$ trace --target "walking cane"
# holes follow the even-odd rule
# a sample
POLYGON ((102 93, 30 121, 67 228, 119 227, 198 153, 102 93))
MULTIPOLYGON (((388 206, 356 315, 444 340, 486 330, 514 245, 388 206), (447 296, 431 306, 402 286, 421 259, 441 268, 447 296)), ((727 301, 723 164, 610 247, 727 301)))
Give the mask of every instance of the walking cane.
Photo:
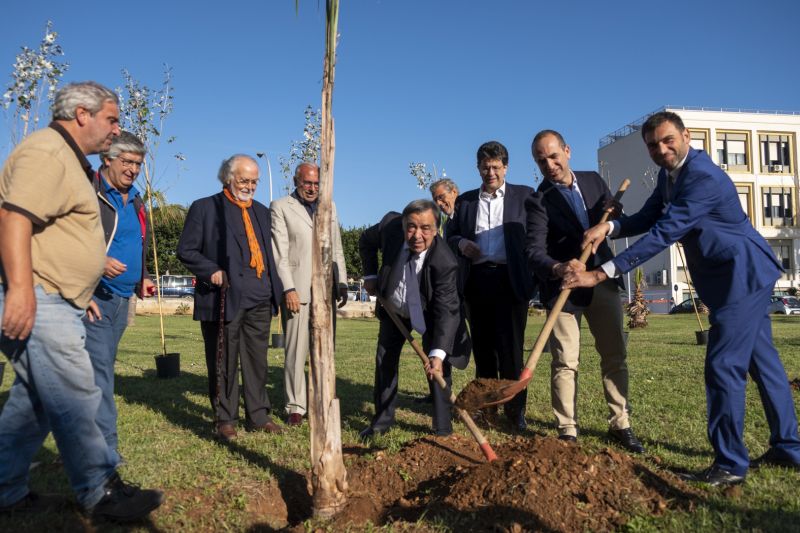
MULTIPOLYGON (((456 398, 451 389, 451 394, 449 399, 456 413, 469 430, 472 435, 475 439, 488 462, 496 461, 497 457, 488 441, 477 426, 467 411, 456 406, 456 398)), ((405 326, 387 302, 378 294, 377 299, 403 336, 405 337, 421 360, 426 369, 429 367, 429 359, 420 345, 413 337, 405 326)), ((440 372, 432 372, 435 380, 443 390, 446 390, 447 384, 440 372)))
POLYGON ((228 282, 225 272, 222 273, 223 279, 220 288, 220 300, 217 342, 216 357, 216 379, 215 410, 215 420, 218 415, 220 408, 221 372, 223 355, 225 348, 225 305, 228 282))

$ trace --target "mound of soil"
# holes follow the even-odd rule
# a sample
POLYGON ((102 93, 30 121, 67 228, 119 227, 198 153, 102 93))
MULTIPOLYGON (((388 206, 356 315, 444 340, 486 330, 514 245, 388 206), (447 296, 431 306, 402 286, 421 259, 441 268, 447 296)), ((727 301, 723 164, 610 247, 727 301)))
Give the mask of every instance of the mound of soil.
POLYGON ((667 508, 691 509, 693 500, 703 497, 703 493, 688 486, 672 474, 654 469, 612 449, 606 448, 597 453, 587 453, 578 445, 561 441, 552 437, 518 437, 494 447, 500 459, 486 464, 473 440, 461 436, 422 438, 409 443, 396 454, 388 455, 381 451, 355 460, 347 466, 350 491, 346 508, 334 519, 333 528, 359 527, 369 521, 375 524, 393 523, 420 531, 419 519, 424 516, 428 523, 442 522, 455 531, 612 531, 622 526, 635 514, 660 514, 667 508))
POLYGON ((486 404, 502 400, 507 396, 501 392, 504 387, 516 384, 516 381, 499 379, 478 378, 468 383, 459 394, 456 399, 455 406, 470 412, 474 411, 482 407, 486 404))
POLYGON ((790 384, 791 388, 796 391, 800 391, 800 378, 796 378, 792 380, 791 379, 790 384))

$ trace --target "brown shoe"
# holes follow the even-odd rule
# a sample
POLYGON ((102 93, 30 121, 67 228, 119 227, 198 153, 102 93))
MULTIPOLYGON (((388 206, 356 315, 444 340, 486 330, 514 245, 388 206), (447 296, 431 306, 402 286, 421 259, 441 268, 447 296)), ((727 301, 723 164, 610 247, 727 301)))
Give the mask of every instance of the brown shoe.
POLYGON ((247 431, 254 432, 264 432, 276 434, 279 434, 283 432, 283 429, 271 419, 267 419, 266 423, 262 425, 249 424, 247 427, 247 431))
POLYGON ((294 427, 302 425, 303 415, 299 413, 290 413, 287 420, 287 426, 294 427))
POLYGON ((218 438, 222 440, 230 442, 236 439, 238 435, 234 423, 230 422, 218 422, 216 428, 215 432, 218 438))

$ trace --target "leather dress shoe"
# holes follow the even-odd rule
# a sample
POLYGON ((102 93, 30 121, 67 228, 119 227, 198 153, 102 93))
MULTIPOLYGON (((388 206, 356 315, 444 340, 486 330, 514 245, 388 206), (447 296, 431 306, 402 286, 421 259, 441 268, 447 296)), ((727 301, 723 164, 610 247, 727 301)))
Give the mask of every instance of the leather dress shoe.
POLYGON ((283 429, 277 424, 272 420, 268 418, 266 423, 259 425, 253 424, 251 423, 246 426, 247 431, 252 432, 264 432, 268 433, 279 434, 283 433, 283 429))
POLYGON ((299 413, 290 413, 287 420, 287 425, 291 427, 296 427, 302 425, 303 415, 299 413))
POLYGON ((706 483, 712 486, 729 486, 743 483, 745 479, 745 475, 736 475, 722 468, 713 463, 710 467, 703 471, 695 474, 687 473, 678 475, 683 479, 689 481, 701 482, 706 483))
POLYGON ((558 440, 561 440, 567 442, 577 442, 577 437, 572 435, 567 434, 563 434, 558 436, 558 440))
POLYGON ((776 449, 771 447, 764 454, 750 462, 750 467, 756 469, 765 466, 770 466, 781 467, 796 470, 800 470, 800 463, 796 462, 782 454, 776 449))
POLYGON ((641 442, 636 438, 631 428, 626 428, 624 429, 609 429, 608 436, 614 441, 630 452, 633 453, 644 453, 645 449, 641 442))
POLYGON ((384 434, 388 432, 388 428, 384 430, 380 430, 376 429, 371 426, 369 426, 363 430, 359 434, 359 439, 363 441, 370 440, 376 436, 384 434))
POLYGON ((230 422, 221 422, 217 423, 215 432, 218 437, 223 440, 228 442, 232 441, 236 439, 238 435, 234 423, 230 422))

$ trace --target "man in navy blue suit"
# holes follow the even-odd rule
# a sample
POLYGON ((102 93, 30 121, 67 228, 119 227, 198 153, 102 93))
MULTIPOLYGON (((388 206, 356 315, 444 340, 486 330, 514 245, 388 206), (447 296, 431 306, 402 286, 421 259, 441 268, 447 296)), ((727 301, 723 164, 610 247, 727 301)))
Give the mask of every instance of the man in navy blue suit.
MULTIPOLYGON (((517 380, 523 367, 523 337, 526 324, 528 304, 534 289, 534 281, 525 257, 526 229, 534 192, 530 187, 506 183, 505 178, 508 168, 508 151, 500 142, 490 141, 482 145, 477 152, 477 166, 482 182, 481 187, 464 193, 456 201, 457 209, 447 228, 447 240, 457 253, 460 263, 461 287, 463 287, 474 350, 477 377, 482 378, 517 380)), ((517 431, 524 431, 527 426, 524 416, 526 403, 526 390, 504 405, 506 417, 517 431)))
POLYGON ((781 268, 765 239, 753 228, 742 209, 733 182, 705 153, 690 147, 690 135, 677 113, 659 112, 650 117, 642 127, 642 134, 652 160, 661 167, 656 188, 638 213, 590 228, 585 234, 584 244, 591 243, 595 249, 606 236, 623 237, 646 233, 643 237, 611 261, 592 271, 571 273, 565 279, 564 288, 589 287, 632 270, 675 242, 681 242, 686 252, 687 264, 699 296, 709 308, 711 325, 705 367, 708 419, 708 436, 715 453, 714 463, 703 472, 685 477, 715 485, 730 485, 743 482, 750 463, 743 439, 746 376, 748 371, 758 388, 770 430, 770 450, 752 462, 752 466, 773 465, 800 469, 800 440, 792 395, 785 371, 773 343, 768 308, 775 281, 780 277, 781 268))

